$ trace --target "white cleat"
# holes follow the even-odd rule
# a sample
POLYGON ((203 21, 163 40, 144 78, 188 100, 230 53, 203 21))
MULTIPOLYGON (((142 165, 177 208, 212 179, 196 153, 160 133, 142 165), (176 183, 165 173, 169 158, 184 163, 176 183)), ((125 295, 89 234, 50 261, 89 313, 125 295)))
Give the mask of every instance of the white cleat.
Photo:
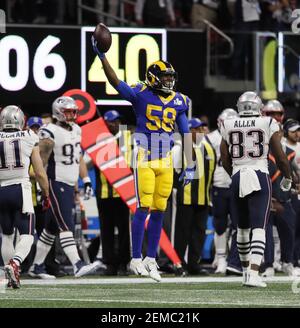
POLYGON ((33 278, 37 278, 41 279, 48 280, 56 279, 57 278, 53 275, 48 274, 45 268, 45 267, 44 263, 40 264, 41 265, 36 264, 32 265, 28 273, 29 276, 33 278))
POLYGON ((289 276, 293 277, 298 276, 300 275, 299 268, 295 268, 292 263, 282 263, 282 271, 288 275, 289 276))
POLYGON ((263 288, 267 287, 267 285, 258 274, 251 274, 251 272, 246 272, 246 280, 243 284, 243 285, 251 287, 256 287, 263 288))
POLYGON ((262 273, 262 277, 274 277, 275 275, 275 269, 273 267, 270 267, 266 268, 266 270, 262 273))
POLYGON ((300 275, 300 268, 298 267, 294 267, 293 276, 295 277, 299 277, 300 275))
POLYGON ((144 265, 141 258, 133 258, 130 263, 129 267, 132 272, 136 275, 143 276, 149 276, 149 274, 144 265))
POLYGON ((94 263, 89 264, 85 264, 85 262, 81 260, 74 265, 74 276, 77 278, 82 277, 82 276, 90 274, 96 271, 98 266, 98 264, 94 262, 94 263))
POLYGON ((217 268, 215 271, 215 273, 219 273, 224 274, 226 273, 227 266, 227 262, 225 258, 223 257, 222 257, 218 259, 218 263, 217 268))
POLYGON ((143 261, 143 264, 146 269, 149 273, 150 278, 158 282, 160 282, 162 278, 161 277, 157 270, 159 267, 156 262, 154 258, 145 257, 143 261))
POLYGON ((248 279, 249 273, 249 269, 245 270, 243 270, 242 277, 242 285, 246 285, 246 283, 248 279))

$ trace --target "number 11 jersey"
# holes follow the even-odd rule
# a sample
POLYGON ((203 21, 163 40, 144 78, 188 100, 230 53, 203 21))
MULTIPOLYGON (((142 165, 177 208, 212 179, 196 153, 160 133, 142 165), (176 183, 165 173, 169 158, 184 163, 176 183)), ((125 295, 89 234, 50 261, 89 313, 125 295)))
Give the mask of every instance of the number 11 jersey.
POLYGON ((81 152, 81 128, 76 124, 72 124, 72 130, 68 130, 58 125, 50 123, 50 124, 45 125, 40 129, 39 134, 40 139, 51 139, 54 143, 54 147, 48 161, 47 172, 48 178, 57 181, 65 183, 69 185, 74 186, 78 179, 79 175, 79 167, 81 152))
POLYGON ((274 132, 279 131, 279 125, 275 120, 269 117, 253 116, 249 117, 241 117, 233 119, 225 120, 221 128, 221 133, 223 138, 229 146, 229 151, 232 159, 233 175, 243 168, 251 168, 255 170, 260 170, 261 172, 268 173, 268 164, 269 142, 274 132))
POLYGON ((0 132, 0 185, 5 186, 14 184, 18 184, 24 182, 29 181, 29 171, 30 159, 32 152, 34 146, 38 145, 39 140, 36 134, 31 130, 25 130, 27 131, 5 132, 0 132))

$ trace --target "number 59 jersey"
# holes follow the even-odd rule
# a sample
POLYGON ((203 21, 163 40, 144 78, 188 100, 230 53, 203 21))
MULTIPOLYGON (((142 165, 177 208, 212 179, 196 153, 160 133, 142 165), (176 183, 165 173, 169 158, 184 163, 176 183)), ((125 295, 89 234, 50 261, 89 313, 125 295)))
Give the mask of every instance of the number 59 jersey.
POLYGON ((72 125, 72 130, 68 130, 58 125, 50 123, 50 124, 45 125, 40 129, 39 134, 40 139, 51 139, 54 143, 54 148, 49 158, 47 170, 48 178, 54 180, 65 183, 69 185, 74 186, 78 179, 79 175, 79 167, 81 152, 81 128, 75 124, 72 125))
POLYGON ((232 159, 233 173, 234 174, 242 168, 252 168, 268 174, 268 162, 269 142, 274 132, 279 131, 279 125, 275 120, 269 117, 255 117, 241 117, 234 119, 225 120, 221 128, 221 133, 223 138, 229 146, 229 151, 232 159))
POLYGON ((38 145, 39 140, 37 135, 31 130, 25 130, 27 131, 5 132, 0 132, 0 185, 5 186, 14 184, 18 184, 24 182, 29 181, 29 171, 30 159, 34 146, 38 145))

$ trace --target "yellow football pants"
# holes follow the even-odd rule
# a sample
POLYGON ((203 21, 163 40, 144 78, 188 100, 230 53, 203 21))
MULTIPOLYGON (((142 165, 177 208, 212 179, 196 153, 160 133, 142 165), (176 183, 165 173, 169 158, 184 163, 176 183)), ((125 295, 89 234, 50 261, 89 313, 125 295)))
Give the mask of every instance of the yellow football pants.
POLYGON ((173 166, 171 152, 167 157, 150 161, 145 159, 145 150, 139 150, 137 157, 136 166, 134 169, 135 181, 135 185, 138 207, 145 207, 154 210, 165 211, 167 205, 167 201, 171 193, 173 184, 173 166))

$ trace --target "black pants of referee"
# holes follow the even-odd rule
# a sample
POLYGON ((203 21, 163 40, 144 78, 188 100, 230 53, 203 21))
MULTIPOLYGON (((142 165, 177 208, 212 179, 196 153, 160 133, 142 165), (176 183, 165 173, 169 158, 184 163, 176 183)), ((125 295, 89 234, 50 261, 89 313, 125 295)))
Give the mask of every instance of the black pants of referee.
POLYGON ((196 274, 199 269, 199 264, 205 239, 206 226, 207 222, 208 214, 208 206, 194 205, 178 205, 177 203, 177 208, 175 226, 175 238, 174 243, 175 249, 182 262, 185 263, 184 259, 187 247, 188 245, 187 268, 188 272, 192 274, 194 273, 196 274))
POLYGON ((122 200, 121 198, 108 198, 106 199, 97 199, 97 203, 99 214, 101 236, 103 256, 103 262, 109 266, 113 267, 117 271, 118 269, 126 267, 126 266, 130 260, 130 235, 129 231, 130 223, 129 210, 126 204, 122 200), (115 241, 115 226, 118 230, 118 239, 115 241))

